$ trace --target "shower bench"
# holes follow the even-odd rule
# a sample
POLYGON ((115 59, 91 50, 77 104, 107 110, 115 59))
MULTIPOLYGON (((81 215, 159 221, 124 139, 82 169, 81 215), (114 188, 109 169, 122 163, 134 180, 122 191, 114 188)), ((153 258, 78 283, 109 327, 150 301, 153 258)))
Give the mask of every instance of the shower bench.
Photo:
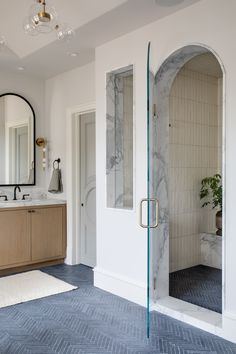
POLYGON ((200 236, 200 254, 201 264, 204 265, 220 269, 222 269, 222 237, 212 233, 201 233, 200 236))

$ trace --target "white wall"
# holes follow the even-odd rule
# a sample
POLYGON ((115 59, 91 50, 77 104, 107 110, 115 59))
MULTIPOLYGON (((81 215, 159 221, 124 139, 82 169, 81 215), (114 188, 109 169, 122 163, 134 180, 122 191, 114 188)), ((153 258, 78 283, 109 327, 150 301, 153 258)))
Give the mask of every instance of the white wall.
MULTIPOLYGON (((51 195, 51 197, 66 198, 66 112, 67 108, 84 103, 95 101, 95 75, 94 62, 84 66, 62 74, 52 78, 47 81, 25 75, 24 73, 0 72, 0 94, 10 92, 19 94, 25 97, 31 104, 35 111, 36 121, 36 137, 43 136, 48 141, 47 150, 47 167, 44 172, 42 168, 42 152, 40 148, 36 146, 37 166, 36 187, 48 189, 48 187, 51 175, 52 161, 56 158, 60 157, 62 161, 61 166, 62 167, 63 179, 65 193, 56 195, 51 195)), ((7 190, 12 190, 10 186, 7 190)))
POLYGON ((67 110, 74 106, 87 103, 94 102, 95 100, 95 66, 93 62, 89 64, 65 73, 61 74, 46 81, 46 89, 45 93, 46 101, 46 137, 48 143, 47 146, 47 152, 48 156, 47 165, 46 186, 47 190, 50 181, 53 159, 61 158, 61 164, 64 192, 61 194, 51 195, 52 197, 61 198, 66 198, 66 170, 67 166, 66 161, 66 143, 67 145, 66 137, 67 121, 66 123, 67 110))
MULTIPOLYGON (((27 189, 33 197, 38 198, 43 192, 47 192, 51 176, 52 166, 53 160, 59 157, 61 158, 61 165, 64 189, 64 193, 60 194, 48 194, 53 198, 66 199, 66 179, 67 171, 66 156, 67 144, 71 144, 67 139, 66 131, 67 127, 66 117, 67 115, 67 109, 82 104, 90 103, 95 101, 95 67, 94 62, 84 66, 62 74, 52 78, 46 81, 31 77, 29 77, 23 73, 16 73, 0 72, 0 94, 10 92, 19 94, 25 97, 31 104, 35 110, 36 120, 36 137, 43 136, 47 142, 46 148, 47 166, 44 172, 42 168, 42 149, 36 146, 37 167, 37 183, 36 187, 24 187, 22 191, 27 189)), ((73 238, 77 236, 71 232, 70 223, 68 223, 68 256, 67 261, 71 263, 73 248, 73 238)), ((0 191, 12 198, 13 187, 0 187, 0 191)))
POLYGON ((194 5, 102 46, 96 49, 96 90, 97 112, 97 187, 97 241, 97 267, 95 271, 95 285, 140 303, 145 303, 146 265, 146 232, 138 226, 138 207, 140 199, 146 196, 146 60, 147 43, 150 39, 152 43, 152 51, 151 56, 152 66, 156 71, 164 60, 174 51, 189 44, 203 44, 213 49, 223 62, 226 73, 226 100, 225 104, 226 116, 226 150, 225 154, 226 168, 226 209, 225 246, 224 268, 226 273, 225 280, 225 289, 224 336, 236 341, 236 325, 234 321, 236 317, 236 288, 235 279, 236 259, 235 255, 236 245, 234 216, 236 193, 234 186, 236 168, 234 162, 236 147, 235 135, 236 131, 236 107, 235 92, 236 72, 235 61, 236 45, 234 36, 236 4, 235 0, 228 0, 226 4, 220 0, 204 0, 194 5), (135 69, 135 85, 134 89, 135 103, 135 189, 135 209, 131 211, 119 211, 106 208, 105 164, 106 158, 106 116, 105 73, 112 70, 133 64, 135 69))
MULTIPOLYGON (((0 71, 0 94, 9 93, 15 93, 20 95, 24 97, 29 101, 33 108, 35 112, 36 128, 36 136, 45 136, 45 126, 44 122, 45 116, 45 103, 44 96, 45 92, 44 87, 44 80, 26 75, 22 72, 23 73, 15 73, 4 71, 0 71)), ((45 185, 45 174, 41 168, 40 161, 40 152, 38 148, 36 150, 37 167, 36 180, 36 188, 43 188, 45 185)), ((12 187, 5 189, 11 191, 12 187)), ((0 191, 4 188, 0 187, 0 191)))
POLYGON ((220 126, 218 126, 219 121, 218 116, 218 78, 203 73, 190 70, 184 67, 177 75, 173 83, 170 94, 170 111, 169 162, 169 196, 170 218, 170 272, 175 271, 200 264, 200 242, 199 233, 204 232, 214 234, 216 230, 215 223, 215 218, 216 210, 212 210, 212 206, 208 206, 202 209, 203 201, 200 201, 199 194, 201 186, 201 179, 212 176, 217 173, 221 173, 221 167, 218 163, 218 150, 222 153, 221 145, 219 145, 218 138, 222 132, 222 121, 220 126))
POLYGON ((46 124, 47 154, 46 191, 49 185, 52 171, 52 166, 54 159, 60 158, 61 162, 60 166, 62 171, 63 193, 57 194, 53 194, 47 193, 50 197, 62 199, 67 199, 67 254, 66 263, 71 264, 75 264, 78 260, 77 255, 79 254, 78 233, 78 229, 75 225, 79 217, 79 212, 75 207, 79 202, 79 194, 75 196, 75 185, 72 186, 71 178, 74 181, 77 175, 77 163, 73 149, 72 142, 75 132, 72 133, 72 117, 68 115, 68 111, 78 112, 77 107, 95 102, 95 66, 93 62, 84 66, 65 73, 61 74, 46 81, 46 90, 45 94, 46 100, 46 124), (67 184, 67 177, 69 180, 67 184))
POLYGON ((21 122, 24 123, 28 121, 31 116, 32 118, 32 112, 30 108, 25 101, 24 101, 20 98, 16 96, 6 96, 5 99, 5 121, 12 124, 16 122, 20 124, 21 122))

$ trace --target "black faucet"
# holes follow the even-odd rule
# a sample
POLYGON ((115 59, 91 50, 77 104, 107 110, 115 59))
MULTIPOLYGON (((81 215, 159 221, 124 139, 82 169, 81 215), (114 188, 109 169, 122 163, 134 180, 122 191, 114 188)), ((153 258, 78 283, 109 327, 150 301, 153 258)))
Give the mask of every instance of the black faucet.
POLYGON ((16 185, 14 188, 14 195, 13 200, 17 200, 16 193, 17 188, 20 193, 21 191, 21 190, 20 186, 16 185))
POLYGON ((0 195, 0 198, 4 198, 5 201, 8 201, 7 195, 0 195))

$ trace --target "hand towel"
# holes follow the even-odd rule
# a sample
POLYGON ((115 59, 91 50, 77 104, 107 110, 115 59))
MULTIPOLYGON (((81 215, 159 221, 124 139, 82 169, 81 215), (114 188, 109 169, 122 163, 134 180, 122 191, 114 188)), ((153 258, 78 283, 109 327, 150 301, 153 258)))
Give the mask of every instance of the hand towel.
POLYGON ((29 172, 28 183, 29 184, 33 184, 34 182, 34 168, 31 168, 29 172))
POLYGON ((63 191, 62 179, 61 174, 61 170, 57 168, 53 170, 51 180, 49 186, 48 192, 53 193, 62 193, 63 191))

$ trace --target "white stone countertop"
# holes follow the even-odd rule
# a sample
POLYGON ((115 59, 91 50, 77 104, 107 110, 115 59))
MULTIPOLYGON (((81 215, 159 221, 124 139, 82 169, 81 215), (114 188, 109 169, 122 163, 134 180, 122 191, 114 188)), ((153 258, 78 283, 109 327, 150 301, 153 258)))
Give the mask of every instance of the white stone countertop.
POLYGON ((65 200, 55 199, 47 198, 49 199, 44 198, 46 199, 37 199, 19 200, 21 199, 14 201, 15 200, 1 201, 0 204, 0 209, 3 208, 10 208, 25 207, 44 206, 51 205, 66 204, 66 202, 65 200))

